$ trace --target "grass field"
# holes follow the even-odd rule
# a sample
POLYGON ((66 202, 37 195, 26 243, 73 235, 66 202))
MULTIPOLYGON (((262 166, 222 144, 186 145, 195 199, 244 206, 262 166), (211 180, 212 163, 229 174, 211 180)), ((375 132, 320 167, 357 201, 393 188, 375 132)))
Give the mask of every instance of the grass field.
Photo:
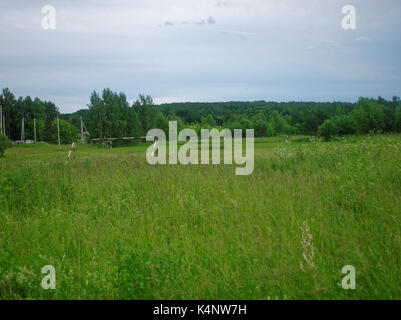
POLYGON ((9 148, 0 163, 0 299, 401 299, 401 135, 372 135, 363 137, 349 137, 326 143, 305 137, 293 137, 287 145, 282 138, 255 139, 255 169, 251 176, 236 176, 232 165, 149 165, 145 159, 146 144, 117 148, 111 151, 93 146, 77 146, 76 159, 64 165, 69 146, 58 147, 40 143, 9 148), (55 265, 57 286, 55 290, 44 290, 41 286, 41 268, 46 265, 55 265), (341 287, 342 267, 350 264, 356 268, 356 290, 345 290, 341 287))

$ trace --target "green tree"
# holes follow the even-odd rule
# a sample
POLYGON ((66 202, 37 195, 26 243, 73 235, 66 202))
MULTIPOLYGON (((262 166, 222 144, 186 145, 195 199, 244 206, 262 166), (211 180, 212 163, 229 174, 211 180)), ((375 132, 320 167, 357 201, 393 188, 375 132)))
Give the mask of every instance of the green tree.
MULTIPOLYGON (((60 119, 59 121, 60 133, 60 138, 61 144, 71 144, 71 143, 76 141, 80 138, 78 129, 77 128, 66 121, 60 119)), ((52 122, 51 129, 51 138, 48 142, 54 143, 58 143, 57 123, 57 119, 52 122)))
POLYGON ((271 121, 266 124, 266 136, 269 137, 275 136, 276 134, 274 126, 271 121))
POLYGON ((167 116, 167 120, 170 121, 176 121, 177 123, 177 128, 178 132, 182 130, 183 126, 183 122, 181 118, 173 113, 171 113, 167 116))
POLYGON ((241 125, 241 128, 244 129, 252 129, 252 123, 250 119, 243 117, 242 117, 240 121, 241 125))
POLYGON ((208 114, 206 118, 204 117, 201 118, 201 126, 203 126, 205 128, 214 128, 218 125, 217 124, 212 114, 208 114))
POLYGON ((259 112, 259 113, 252 117, 252 124, 255 131, 255 136, 258 137, 266 136, 267 134, 267 122, 263 112, 259 112))
POLYGON ((135 108, 130 108, 129 113, 128 119, 129 125, 128 123, 129 131, 129 136, 137 137, 143 135, 143 130, 142 125, 139 119, 138 113, 133 109, 135 108))
POLYGON ((273 135, 281 133, 283 133, 284 125, 285 127, 286 122, 284 118, 277 110, 273 110, 269 118, 269 122, 272 129, 273 135))
POLYGON ((168 120, 163 116, 162 112, 159 111, 156 115, 155 118, 154 123, 155 121, 155 128, 158 128, 164 131, 164 132, 168 132, 169 127, 168 120))
POLYGON ((0 97, 0 104, 2 104, 3 110, 3 114, 6 118, 6 133, 8 137, 13 140, 19 139, 18 135, 20 134, 20 128, 18 128, 16 124, 22 120, 22 110, 16 107, 16 100, 14 95, 8 88, 4 88, 0 97))
POLYGON ((95 91, 91 94, 90 101, 88 106, 89 110, 89 119, 88 128, 90 133, 93 138, 101 138, 105 137, 105 133, 104 126, 106 122, 106 116, 104 103, 102 99, 98 93, 95 91))
POLYGON ((326 141, 333 137, 336 133, 336 129, 334 124, 332 120, 331 119, 327 119, 318 129, 318 135, 319 137, 323 137, 326 141))
POLYGON ((155 106, 154 106, 152 97, 150 95, 146 95, 140 94, 138 99, 134 102, 133 107, 136 112, 137 112, 142 126, 143 134, 146 134, 150 129, 155 128, 155 119, 157 112, 155 106))
POLYGON ((52 138, 52 124, 56 118, 58 113, 59 113, 58 109, 55 105, 54 103, 45 101, 44 103, 46 112, 46 116, 45 120, 44 131, 43 136, 44 134, 44 140, 48 142, 51 142, 52 138))
POLYGON ((334 136, 339 135, 343 135, 354 134, 356 131, 355 121, 351 115, 338 115, 326 120, 318 129, 318 136, 324 137, 326 141, 334 136))
POLYGON ((345 135, 354 134, 356 131, 356 125, 354 120, 352 116, 350 115, 341 115, 331 118, 335 127, 335 134, 338 135, 345 135))
POLYGON ((360 98, 357 104, 357 108, 353 112, 353 117, 356 124, 356 128, 359 133, 367 133, 373 130, 379 131, 383 130, 385 126, 383 109, 382 106, 370 99, 364 98, 360 98))

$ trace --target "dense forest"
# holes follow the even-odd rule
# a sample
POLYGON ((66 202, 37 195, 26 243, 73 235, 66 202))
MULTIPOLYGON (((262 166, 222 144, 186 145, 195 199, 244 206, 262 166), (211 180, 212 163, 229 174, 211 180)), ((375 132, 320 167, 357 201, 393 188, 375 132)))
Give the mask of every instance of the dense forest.
MULTIPOLYGON (((198 132, 204 128, 255 129, 255 136, 273 136, 281 134, 304 134, 317 135, 328 139, 334 136, 350 134, 361 134, 371 132, 401 132, 401 102, 398 96, 389 101, 378 96, 378 99, 360 98, 357 103, 335 102, 267 102, 263 101, 247 102, 185 103, 175 103, 155 105, 150 95, 141 95, 131 105, 124 93, 117 93, 105 88, 101 93, 92 92, 88 109, 83 109, 71 114, 60 114, 60 129, 62 143, 68 143, 79 138, 80 118, 82 117, 91 138, 108 137, 143 136, 150 128, 160 128, 167 131, 168 121, 177 120, 179 129, 192 128, 198 132)), ((6 135, 12 140, 19 140, 21 135, 22 118, 25 118, 25 139, 33 139, 33 119, 36 119, 37 137, 38 141, 57 142, 56 118, 59 113, 57 106, 49 101, 43 101, 38 98, 22 97, 17 98, 5 87, 0 95, 0 100, 5 118, 6 135)))

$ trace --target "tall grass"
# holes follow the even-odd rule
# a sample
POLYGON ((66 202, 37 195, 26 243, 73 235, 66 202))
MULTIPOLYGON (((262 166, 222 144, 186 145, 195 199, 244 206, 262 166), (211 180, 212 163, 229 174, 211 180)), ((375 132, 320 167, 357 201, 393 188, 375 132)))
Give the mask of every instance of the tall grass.
POLYGON ((65 165, 68 146, 58 147, 45 145, 10 149, 0 163, 0 298, 5 299, 382 299, 401 299, 401 263, 401 135, 378 135, 362 137, 350 137, 327 143, 301 138, 286 144, 281 138, 257 139, 255 145, 255 170, 251 176, 236 176, 232 165, 201 165, 197 166, 167 165, 151 166, 145 161, 144 145, 116 148, 111 151, 89 146, 78 146, 75 160, 65 165), (344 290, 341 286, 341 268, 351 264, 357 269, 356 290, 344 290), (41 267, 55 265, 57 286, 55 290, 41 289, 41 267))

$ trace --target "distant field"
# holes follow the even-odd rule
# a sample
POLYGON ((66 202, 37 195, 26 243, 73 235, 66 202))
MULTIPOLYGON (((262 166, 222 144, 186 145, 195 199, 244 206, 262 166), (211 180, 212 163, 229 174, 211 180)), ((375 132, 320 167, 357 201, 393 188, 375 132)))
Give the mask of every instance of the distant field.
POLYGON ((42 143, 12 147, 0 161, 0 299, 401 299, 401 135, 373 135, 361 137, 349 137, 330 142, 320 142, 308 137, 292 137, 287 145, 282 137, 255 139, 255 169, 251 176, 236 176, 232 165, 149 165, 145 159, 146 144, 116 148, 111 151, 96 146, 78 145, 75 159, 65 166, 69 146, 58 147, 42 143), (57 286, 55 290, 45 290, 40 287, 43 265, 55 265, 57 286), (345 290, 341 287, 342 269, 346 264, 356 267, 356 290, 345 290))

